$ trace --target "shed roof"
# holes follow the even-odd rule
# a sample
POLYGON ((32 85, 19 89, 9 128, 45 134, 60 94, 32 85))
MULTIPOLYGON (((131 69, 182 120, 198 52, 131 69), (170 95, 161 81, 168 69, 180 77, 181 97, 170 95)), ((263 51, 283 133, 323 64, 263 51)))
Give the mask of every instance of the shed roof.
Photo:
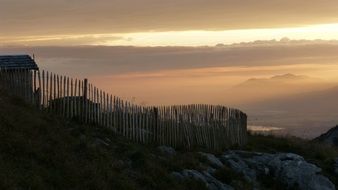
POLYGON ((35 61, 28 55, 0 55, 0 68, 5 69, 22 69, 37 70, 38 68, 38 67, 35 61))

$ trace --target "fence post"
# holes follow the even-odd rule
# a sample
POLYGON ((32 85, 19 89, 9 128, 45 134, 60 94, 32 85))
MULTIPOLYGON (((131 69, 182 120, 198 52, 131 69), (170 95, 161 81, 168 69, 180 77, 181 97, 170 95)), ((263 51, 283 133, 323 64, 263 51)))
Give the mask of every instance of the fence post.
POLYGON ((83 96, 82 111, 82 122, 86 123, 84 122, 86 122, 87 108, 87 104, 86 104, 88 93, 87 95, 88 89, 88 80, 89 79, 85 78, 83 84, 83 96))
POLYGON ((88 79, 80 80, 75 79, 75 85, 73 79, 65 76, 59 76, 47 71, 39 70, 32 72, 24 70, 9 70, 0 69, 0 79, 12 94, 20 96, 26 100, 35 102, 40 109, 59 114, 69 118, 76 116, 84 123, 93 122, 103 127, 108 127, 128 138, 138 142, 170 145, 175 147, 180 146, 184 146, 188 149, 194 147, 204 146, 210 149, 218 150, 235 144, 242 145, 247 142, 246 129, 247 131, 247 115, 239 110, 215 105, 202 105, 198 104, 188 105, 149 107, 143 107, 135 105, 112 96, 105 92, 88 83, 88 79), (34 94, 30 93, 32 87, 34 94), (24 80, 29 77, 29 82, 24 80))

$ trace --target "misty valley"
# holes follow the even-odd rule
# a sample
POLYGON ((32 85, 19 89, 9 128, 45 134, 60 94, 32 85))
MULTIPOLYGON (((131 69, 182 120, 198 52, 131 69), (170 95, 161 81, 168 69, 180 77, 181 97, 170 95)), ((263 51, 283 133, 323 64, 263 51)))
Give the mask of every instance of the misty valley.
POLYGON ((165 1, 153 0, 53 0, 0 0, 0 190, 199 190, 338 190, 338 1, 332 0, 172 0, 165 1))

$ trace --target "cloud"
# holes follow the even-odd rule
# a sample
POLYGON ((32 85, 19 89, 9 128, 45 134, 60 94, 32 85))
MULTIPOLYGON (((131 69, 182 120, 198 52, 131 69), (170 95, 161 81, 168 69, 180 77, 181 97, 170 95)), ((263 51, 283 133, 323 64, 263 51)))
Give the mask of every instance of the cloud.
POLYGON ((4 38, 6 37, 0 38, 0 45, 5 46, 9 45, 13 46, 14 45, 18 46, 22 45, 37 46, 44 46, 48 45, 53 44, 53 46, 71 46, 92 45, 103 44, 108 42, 119 41, 117 40, 127 41, 131 41, 132 39, 121 37, 120 36, 99 34, 100 35, 65 35, 43 36, 20 37, 4 38))
POLYGON ((72 34, 105 33, 140 32, 151 31, 167 31, 190 30, 218 30, 248 28, 275 27, 285 27, 323 23, 333 23, 338 21, 338 2, 330 0, 273 0, 249 0, 245 1, 229 0, 173 0, 169 1, 147 0, 102 0, 98 1, 86 0, 60 0, 56 1, 34 0, 0 0, 0 35, 5 36, 72 34))
MULTIPOLYGON (((263 97, 255 97, 250 94, 258 94, 255 89, 249 93, 239 93, 231 87, 251 78, 269 78, 276 75, 282 75, 288 73, 292 73, 296 75, 304 75, 323 79, 323 83, 316 85, 310 84, 306 90, 313 87, 320 88, 326 81, 337 82, 338 62, 338 43, 334 41, 292 41, 283 42, 276 41, 257 42, 246 44, 240 44, 218 47, 117 47, 95 46, 52 47, 48 46, 30 47, 13 47, 0 47, 1 54, 20 54, 25 53, 34 54, 40 67, 59 74, 82 78, 87 78, 98 87, 118 96, 127 97, 135 96, 138 100, 145 101, 151 104, 207 103, 220 103, 230 105, 263 97)), ((285 87, 280 90, 294 91, 301 89, 297 84, 293 88, 285 87)), ((279 85, 268 85, 274 87, 279 85)))
MULTIPOLYGON (((232 67, 241 68, 250 67, 254 70, 255 67, 262 66, 304 65, 319 64, 323 65, 338 64, 338 42, 334 41, 290 41, 286 43, 283 42, 268 41, 264 42, 257 42, 246 44, 238 44, 221 47, 130 47, 88 46, 58 47, 44 46, 38 47, 12 46, 8 47, 6 46, 0 47, 1 54, 12 53, 23 53, 34 54, 44 68, 48 68, 62 72, 66 71, 72 74, 82 73, 85 75, 109 75, 124 74, 134 72, 144 73, 162 71, 193 69, 232 67)), ((262 69, 253 71, 257 74, 264 71, 271 71, 271 67, 260 67, 262 69)), ((229 71, 222 73, 211 73, 215 75, 221 74, 224 75, 230 75, 229 71)), ((243 71, 244 73, 250 74, 253 70, 243 71)), ((292 73, 293 67, 285 69, 292 73)), ((312 69, 305 66, 302 70, 312 69)))

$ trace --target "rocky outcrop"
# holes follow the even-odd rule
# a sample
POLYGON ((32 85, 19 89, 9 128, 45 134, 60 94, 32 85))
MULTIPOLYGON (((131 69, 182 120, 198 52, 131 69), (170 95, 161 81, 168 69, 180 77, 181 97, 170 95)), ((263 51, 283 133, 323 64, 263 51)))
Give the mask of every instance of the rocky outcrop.
MULTIPOLYGON (((109 145, 109 143, 104 140, 103 140, 99 138, 95 138, 94 141, 89 145, 92 147, 106 146, 107 148, 109 145)), ((82 137, 85 138, 85 137, 86 136, 82 137)))
POLYGON ((296 187, 302 190, 334 190, 335 188, 334 184, 330 180, 324 176, 320 174, 321 170, 320 168, 313 164, 306 162, 303 157, 295 154, 289 153, 285 153, 271 154, 250 152, 238 151, 228 151, 223 155, 221 160, 228 166, 235 171, 242 174, 246 180, 255 184, 259 183, 257 180, 257 176, 271 176, 277 181, 284 185, 285 185, 286 189, 292 189, 296 187))
POLYGON ((338 174, 338 158, 335 159, 334 167, 334 171, 337 176, 338 174))
POLYGON ((228 185, 221 182, 214 177, 207 171, 200 172, 196 170, 184 170, 181 172, 173 172, 171 175, 176 178, 180 180, 189 179, 194 179, 200 181, 204 183, 207 189, 212 190, 234 190, 234 188, 228 185))
MULTIPOLYGON (((259 180, 263 177, 268 177, 282 185, 287 189, 314 190, 335 190, 335 185, 326 177, 321 174, 322 169, 315 165, 306 161, 302 156, 291 153, 279 153, 273 154, 244 151, 227 151, 222 154, 223 155, 217 156, 207 153, 199 153, 205 158, 208 165, 207 169, 204 171, 190 170, 185 169, 179 172, 173 172, 172 176, 180 180, 188 179, 194 179, 203 182, 209 190, 215 190, 232 189, 234 188, 220 181, 213 176, 217 169, 221 169, 226 166, 235 172, 243 176, 246 181, 251 184, 256 189, 261 189, 262 186, 259 180)), ((335 167, 338 174, 338 160, 337 158, 335 167)))
POLYGON ((222 168, 224 165, 223 164, 215 155, 207 153, 200 152, 201 155, 206 158, 209 163, 210 163, 212 167, 217 168, 222 168))
POLYGON ((174 148, 167 146, 160 146, 156 148, 160 151, 160 153, 166 156, 172 156, 176 155, 176 152, 174 148))

